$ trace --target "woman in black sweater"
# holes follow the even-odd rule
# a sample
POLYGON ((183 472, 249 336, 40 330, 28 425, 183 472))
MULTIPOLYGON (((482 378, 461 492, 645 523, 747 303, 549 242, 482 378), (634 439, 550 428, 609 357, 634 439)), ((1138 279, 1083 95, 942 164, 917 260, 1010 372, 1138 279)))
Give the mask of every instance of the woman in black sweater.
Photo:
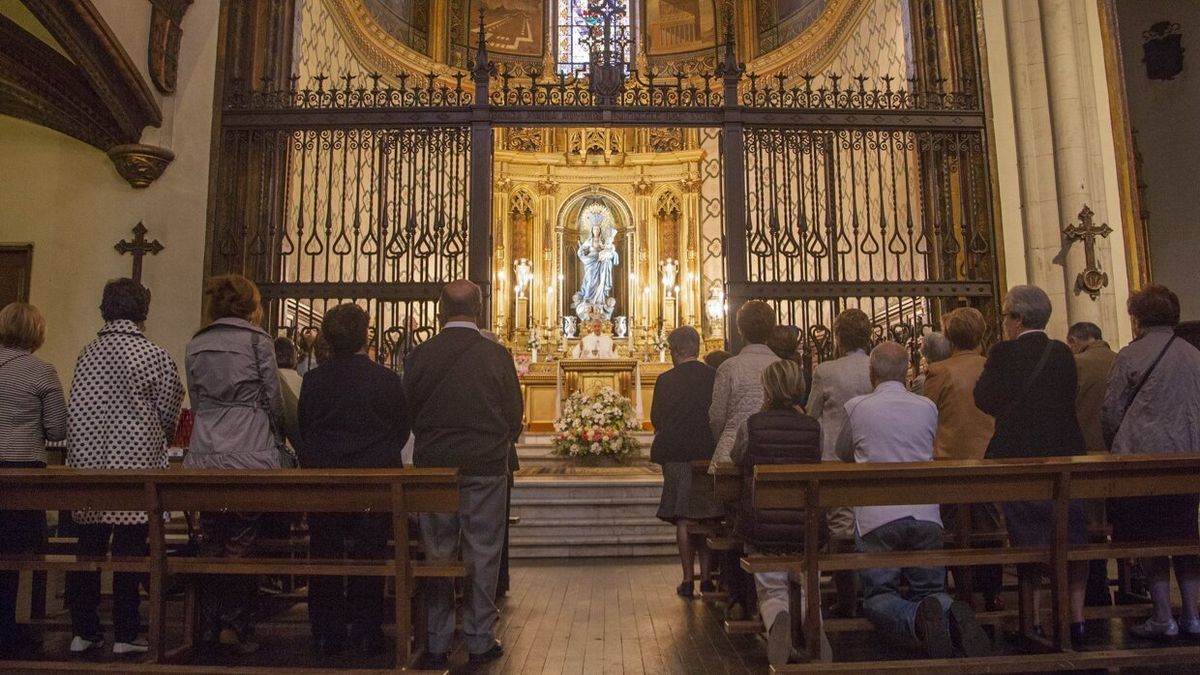
POLYGON ((698 360, 700 339, 696 329, 685 325, 669 333, 668 342, 674 367, 658 377, 652 402, 651 419, 656 433, 651 450, 651 461, 662 466, 664 482, 658 517, 676 525, 683 579, 676 592, 683 597, 692 597, 695 558, 700 554, 701 592, 711 592, 716 589, 710 578, 711 556, 701 538, 688 535, 688 527, 696 522, 721 518, 724 509, 703 491, 692 491, 691 486, 691 461, 711 459, 715 445, 710 429, 708 416, 716 370, 698 360))
MULTIPOLYGON (((350 302, 328 310, 321 326, 334 354, 306 375, 298 404, 300 434, 299 461, 302 468, 385 468, 402 466, 401 453, 410 431, 401 378, 387 368, 371 361, 365 352, 369 319, 365 311, 350 302)), ((380 628, 385 614, 383 578, 315 576, 310 579, 309 610, 316 650, 326 655, 340 651, 350 622, 350 638, 358 649, 369 654, 384 650, 386 642, 380 628)), ((309 513, 310 557, 325 559, 343 558, 348 551, 354 559, 386 559, 390 525, 388 513, 309 513), (354 543, 347 551, 347 537, 354 543)))

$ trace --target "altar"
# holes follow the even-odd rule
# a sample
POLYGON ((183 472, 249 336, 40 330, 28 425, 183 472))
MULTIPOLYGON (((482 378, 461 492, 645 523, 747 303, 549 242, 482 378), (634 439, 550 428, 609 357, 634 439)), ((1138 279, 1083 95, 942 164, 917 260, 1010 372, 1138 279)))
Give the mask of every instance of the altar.
POLYGON ((622 358, 576 358, 557 361, 556 378, 556 400, 555 417, 561 416, 563 403, 575 392, 582 392, 586 397, 607 387, 631 400, 639 423, 643 423, 643 409, 640 362, 636 359, 622 358))
POLYGON ((644 430, 653 430, 650 422, 654 389, 659 376, 671 367, 671 363, 649 362, 625 358, 613 359, 563 359, 550 362, 543 361, 525 364, 519 369, 520 381, 525 407, 525 424, 528 431, 537 433, 551 431, 561 411, 562 403, 571 392, 581 390, 587 392, 607 385, 631 399, 644 430))

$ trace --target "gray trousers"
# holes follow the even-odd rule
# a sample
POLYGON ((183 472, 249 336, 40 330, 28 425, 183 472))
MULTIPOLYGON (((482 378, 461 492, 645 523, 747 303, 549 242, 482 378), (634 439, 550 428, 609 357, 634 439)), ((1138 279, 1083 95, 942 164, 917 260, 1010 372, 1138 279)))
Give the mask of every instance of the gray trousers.
MULTIPOLYGON (((458 513, 420 513, 421 535, 428 559, 452 560, 457 558, 461 549, 462 560, 474 569, 465 588, 463 615, 464 632, 469 653, 484 653, 494 644, 493 629, 499 615, 494 600, 504 540, 508 476, 459 476, 460 502, 458 513)), ((435 578, 426 580, 428 616, 428 652, 448 653, 455 627, 455 612, 452 579, 435 578)))

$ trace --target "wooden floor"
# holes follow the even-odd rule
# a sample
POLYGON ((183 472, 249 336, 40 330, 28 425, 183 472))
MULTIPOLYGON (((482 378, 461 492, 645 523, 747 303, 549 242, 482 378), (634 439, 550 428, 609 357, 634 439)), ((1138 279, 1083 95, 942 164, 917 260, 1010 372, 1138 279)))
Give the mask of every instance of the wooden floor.
MULTIPOLYGON (((639 559, 593 558, 580 560, 515 561, 510 595, 502 601, 498 636, 507 651, 502 659, 482 667, 470 667, 462 641, 457 639, 449 668, 452 673, 555 675, 564 674, 647 674, 768 673, 764 641, 757 635, 726 635, 722 626, 723 610, 698 600, 687 601, 674 595, 680 574, 675 560, 663 558, 639 559)), ((369 658, 352 653, 322 658, 312 651, 305 603, 276 600, 256 638, 263 647, 258 653, 237 658, 216 650, 194 649, 172 663, 197 673, 248 672, 264 667, 307 667, 332 672, 366 673, 390 670, 394 659, 390 652, 369 658)), ((0 660, 0 672, 46 671, 46 659, 63 658, 68 652, 69 622, 60 605, 51 615, 45 640, 42 649, 0 660)), ((888 643, 869 629, 830 635, 837 662, 920 656, 888 643)), ((107 649, 74 661, 74 672, 98 669, 123 673, 123 663, 107 649)), ((1117 619, 1100 628, 1093 650, 1127 640, 1123 625, 1117 619)), ((1130 669, 1140 674, 1200 673, 1198 667, 1130 669)), ((172 603, 169 641, 178 645, 179 603, 172 603)), ((996 648, 1012 654, 1027 651, 1029 646, 1001 639, 996 648)), ((107 601, 101 611, 102 619, 109 619, 107 601)), ((1200 645, 1197 641, 1181 641, 1179 646, 1200 645)), ((52 596, 60 597, 59 589, 52 586, 52 596)))
MULTIPOLYGON (((675 595, 680 573, 677 563, 666 559, 602 559, 513 562, 510 594, 502 601, 498 634, 507 651, 502 659, 482 667, 469 666, 465 647, 458 638, 451 656, 450 673, 595 674, 649 674, 767 673, 764 642, 755 635, 726 636, 722 627, 722 611, 699 600, 687 601, 675 595)), ((234 658, 222 652, 194 649, 174 663, 219 673, 223 668, 279 666, 317 667, 331 671, 367 672, 391 668, 393 660, 391 652, 370 658, 348 653, 333 657, 320 657, 311 651, 306 606, 301 603, 276 613, 255 637, 263 646, 257 654, 234 658)), ((60 631, 47 632, 42 650, 12 656, 31 665, 40 660, 65 657, 70 637, 65 624, 60 631)), ((107 649, 76 661, 81 668, 119 669, 121 661, 107 649)), ((18 662, 0 660, 0 672, 25 672, 18 662)), ((177 644, 177 620, 174 616, 168 640, 177 644)), ((63 624, 67 617, 60 610, 50 621, 63 624)), ((100 615, 106 624, 109 617, 106 601, 100 615)))
MULTIPOLYGON (((763 673, 767 671, 764 644, 755 636, 726 636, 722 627, 722 612, 698 600, 688 601, 674 595, 680 574, 677 564, 641 560, 593 559, 583 563, 558 562, 541 564, 526 561, 513 569, 513 589, 502 610, 500 638, 505 645, 507 655, 487 672, 556 675, 563 673, 689 673, 763 673)), ((457 657, 465 662, 461 649, 457 657)))

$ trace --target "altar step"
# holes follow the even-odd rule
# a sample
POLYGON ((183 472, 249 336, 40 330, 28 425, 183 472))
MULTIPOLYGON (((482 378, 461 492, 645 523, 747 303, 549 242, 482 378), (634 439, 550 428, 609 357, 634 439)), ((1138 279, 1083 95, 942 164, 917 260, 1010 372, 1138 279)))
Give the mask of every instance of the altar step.
POLYGON ((655 518, 662 488, 662 476, 630 472, 623 475, 616 468, 611 476, 583 476, 577 475, 517 477, 512 495, 512 514, 521 519, 510 531, 510 555, 514 558, 660 556, 676 554, 674 527, 655 518))

